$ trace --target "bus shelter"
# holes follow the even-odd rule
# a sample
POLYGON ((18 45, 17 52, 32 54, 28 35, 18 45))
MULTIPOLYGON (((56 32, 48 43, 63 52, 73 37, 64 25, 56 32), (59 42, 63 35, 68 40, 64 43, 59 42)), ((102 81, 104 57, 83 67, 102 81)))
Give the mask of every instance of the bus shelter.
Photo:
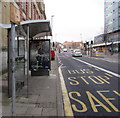
MULTIPOLYGON (((28 87, 29 71, 30 69, 33 73, 33 75, 35 75, 36 69, 50 69, 50 62, 50 40, 48 39, 47 38, 52 35, 52 33, 49 20, 31 20, 29 21, 23 21, 18 25, 4 24, 0 24, 0 27, 9 29, 8 30, 8 96, 11 97, 12 95, 12 83, 13 85, 12 79, 14 76, 15 80, 15 84, 19 86, 24 86, 25 81, 28 87), (30 46, 34 47, 38 45, 39 44, 44 44, 44 48, 49 45, 49 46, 46 53, 47 57, 49 58, 48 60, 49 64, 42 67, 41 67, 37 64, 40 63, 38 59, 37 61, 37 57, 35 57, 36 61, 34 64, 35 68, 30 68, 33 67, 30 63, 34 61, 31 58, 34 49, 31 49, 30 46), (39 39, 38 41, 38 38, 41 38, 41 40, 39 39), (49 53, 48 56, 47 53, 48 53, 49 53), (47 42, 46 44, 44 43, 47 42), (13 38, 14 37, 16 38, 13 38)), ((29 89, 27 87, 27 92, 28 90, 29 89)), ((28 95, 28 91, 27 93, 28 95)))

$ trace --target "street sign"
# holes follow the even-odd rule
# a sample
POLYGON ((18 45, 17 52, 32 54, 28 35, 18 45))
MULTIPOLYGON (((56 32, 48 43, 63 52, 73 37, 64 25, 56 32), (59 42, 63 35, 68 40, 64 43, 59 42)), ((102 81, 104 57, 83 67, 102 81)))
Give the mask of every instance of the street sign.
POLYGON ((16 8, 11 2, 10 7, 10 21, 16 24, 20 24, 20 12, 18 8, 16 8))

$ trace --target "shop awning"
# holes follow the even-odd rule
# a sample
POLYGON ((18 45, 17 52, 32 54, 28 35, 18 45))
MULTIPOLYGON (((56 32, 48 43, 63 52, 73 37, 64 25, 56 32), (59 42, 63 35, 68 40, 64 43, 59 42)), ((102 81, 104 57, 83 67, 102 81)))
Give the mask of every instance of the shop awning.
MULTIPOLYGON (((28 21, 24 21, 20 22, 20 25, 16 25, 16 30, 19 35, 22 35, 23 33, 27 35, 27 29, 29 25, 29 38, 39 37, 43 36, 41 37, 46 36, 52 36, 52 31, 50 25, 50 21, 48 20, 30 20, 28 21)), ((9 29, 10 27, 11 29, 11 24, 0 24, 0 27, 9 29)))

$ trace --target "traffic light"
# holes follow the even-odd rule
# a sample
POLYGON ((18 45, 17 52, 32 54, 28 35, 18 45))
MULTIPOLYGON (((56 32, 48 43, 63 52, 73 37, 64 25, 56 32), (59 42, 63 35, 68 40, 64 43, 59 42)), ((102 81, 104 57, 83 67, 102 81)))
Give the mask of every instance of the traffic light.
POLYGON ((93 44, 93 41, 91 41, 91 44, 93 44))
POLYGON ((89 45, 89 42, 86 42, 86 45, 89 45))
POLYGON ((53 47, 55 47, 55 43, 53 41, 53 47))

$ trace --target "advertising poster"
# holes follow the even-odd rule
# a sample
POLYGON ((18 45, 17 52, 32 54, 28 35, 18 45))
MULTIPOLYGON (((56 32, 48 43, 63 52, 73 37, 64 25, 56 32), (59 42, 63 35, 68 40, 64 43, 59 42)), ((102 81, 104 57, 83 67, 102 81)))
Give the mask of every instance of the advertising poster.
POLYGON ((44 39, 40 40, 31 40, 30 43, 30 48, 29 46, 30 50, 30 56, 29 54, 30 58, 30 69, 35 70, 33 71, 37 71, 39 69, 50 69, 50 40, 49 39, 45 40, 47 39, 43 40, 44 39))

